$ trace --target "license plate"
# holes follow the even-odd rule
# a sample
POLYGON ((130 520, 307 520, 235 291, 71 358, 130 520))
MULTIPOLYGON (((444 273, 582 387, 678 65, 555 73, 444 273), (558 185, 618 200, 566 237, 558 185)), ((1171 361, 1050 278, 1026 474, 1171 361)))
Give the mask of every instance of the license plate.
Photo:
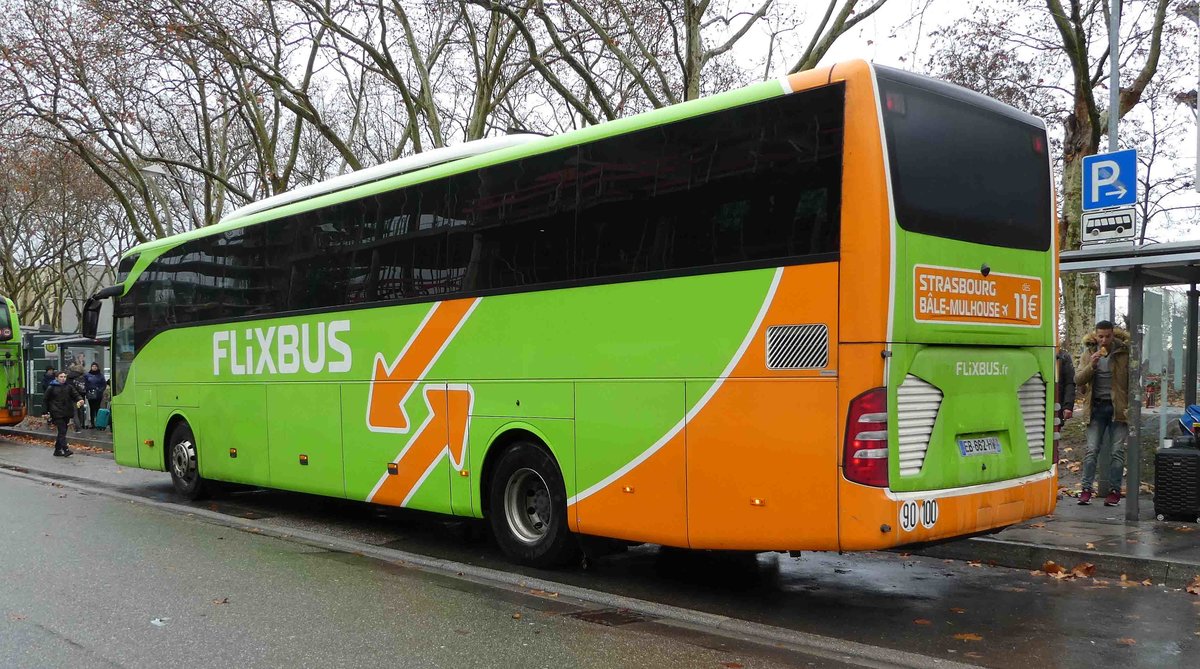
POLYGON ((989 454, 997 454, 1001 453, 1001 445, 998 437, 981 437, 983 438, 960 439, 957 441, 962 456, 971 456, 989 454))

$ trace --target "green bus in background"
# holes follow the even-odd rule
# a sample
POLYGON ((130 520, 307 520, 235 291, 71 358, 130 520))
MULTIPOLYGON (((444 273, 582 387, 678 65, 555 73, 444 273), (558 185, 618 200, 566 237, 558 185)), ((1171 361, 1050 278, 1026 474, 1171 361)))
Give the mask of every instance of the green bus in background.
POLYGON ((4 296, 0 296, 0 401, 0 426, 16 425, 24 419, 27 413, 25 375, 22 351, 22 340, 17 309, 12 300, 4 296))

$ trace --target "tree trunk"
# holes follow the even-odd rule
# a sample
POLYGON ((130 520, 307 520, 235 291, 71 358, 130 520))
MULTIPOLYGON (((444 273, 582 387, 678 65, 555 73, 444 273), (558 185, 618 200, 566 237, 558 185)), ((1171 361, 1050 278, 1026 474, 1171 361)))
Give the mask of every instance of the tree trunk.
POLYGON ((693 0, 685 0, 684 4, 685 40, 686 38, 685 53, 686 62, 683 75, 685 88, 684 95, 684 100, 693 100, 699 98, 700 94, 701 71, 703 66, 703 45, 701 33, 701 23, 706 2, 693 0))
MULTIPOLYGON (((1081 229, 1082 163, 1084 156, 1091 155, 1097 151, 1099 139, 1092 126, 1089 116, 1077 105, 1077 113, 1067 117, 1064 123, 1065 128, 1063 153, 1062 184, 1063 199, 1059 226, 1059 251, 1075 250, 1081 247, 1081 229)), ((1093 326, 1096 319, 1095 300, 1099 287, 1098 275, 1093 274, 1072 273, 1062 275, 1063 297, 1066 331, 1060 338, 1064 340, 1068 350, 1076 353, 1080 340, 1093 326)))

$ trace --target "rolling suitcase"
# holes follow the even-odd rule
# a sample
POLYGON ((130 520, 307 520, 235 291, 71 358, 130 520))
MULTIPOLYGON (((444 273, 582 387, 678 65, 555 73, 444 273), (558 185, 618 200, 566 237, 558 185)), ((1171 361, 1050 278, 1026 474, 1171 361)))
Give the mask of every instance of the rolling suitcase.
POLYGON ((111 414, 109 408, 103 408, 98 410, 95 419, 95 423, 94 427, 97 429, 105 429, 109 427, 111 414))
POLYGON ((1160 520, 1174 518, 1195 521, 1200 520, 1200 450, 1194 448, 1177 447, 1158 449, 1156 453, 1154 482, 1155 486, 1154 505, 1156 517, 1160 520))

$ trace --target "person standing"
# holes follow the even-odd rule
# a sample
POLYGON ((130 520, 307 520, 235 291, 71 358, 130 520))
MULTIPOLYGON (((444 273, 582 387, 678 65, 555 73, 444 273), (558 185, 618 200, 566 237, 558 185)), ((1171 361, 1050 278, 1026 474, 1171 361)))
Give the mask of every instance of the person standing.
POLYGON ((42 378, 41 387, 43 394, 54 381, 57 375, 57 370, 52 366, 47 368, 42 378))
POLYGON ((1125 445, 1128 429, 1129 334, 1122 330, 1116 329, 1110 321, 1102 320, 1096 324, 1095 330, 1083 338, 1084 349, 1074 378, 1084 405, 1089 413, 1086 454, 1084 459, 1082 489, 1078 504, 1088 505, 1094 493, 1092 489, 1099 451, 1103 443, 1111 443, 1111 457, 1109 479, 1110 489, 1105 497, 1104 506, 1116 506, 1121 500, 1121 489, 1125 460, 1125 445))
POLYGON ((1065 351, 1066 346, 1062 346, 1056 355, 1058 367, 1056 394, 1056 419, 1054 461, 1058 463, 1059 455, 1059 442, 1062 430, 1067 420, 1072 417, 1076 398, 1075 369, 1071 355, 1065 351))
POLYGON ((50 418, 57 430, 55 445, 54 456, 69 457, 73 452, 68 448, 66 437, 68 423, 72 418, 85 404, 85 400, 73 384, 69 383, 66 372, 59 372, 46 391, 45 404, 50 418))
MULTIPOLYGON (((77 362, 70 365, 66 371, 68 382, 75 387, 78 394, 83 397, 86 391, 85 381, 84 379, 85 373, 82 365, 77 362)), ((86 411, 85 405, 81 406, 76 409, 72 418, 75 426, 75 431, 79 433, 86 425, 86 411)))
POLYGON ((85 395, 90 411, 90 426, 95 429, 97 413, 100 409, 104 391, 107 381, 99 367, 98 363, 92 363, 88 372, 84 375, 85 395))

